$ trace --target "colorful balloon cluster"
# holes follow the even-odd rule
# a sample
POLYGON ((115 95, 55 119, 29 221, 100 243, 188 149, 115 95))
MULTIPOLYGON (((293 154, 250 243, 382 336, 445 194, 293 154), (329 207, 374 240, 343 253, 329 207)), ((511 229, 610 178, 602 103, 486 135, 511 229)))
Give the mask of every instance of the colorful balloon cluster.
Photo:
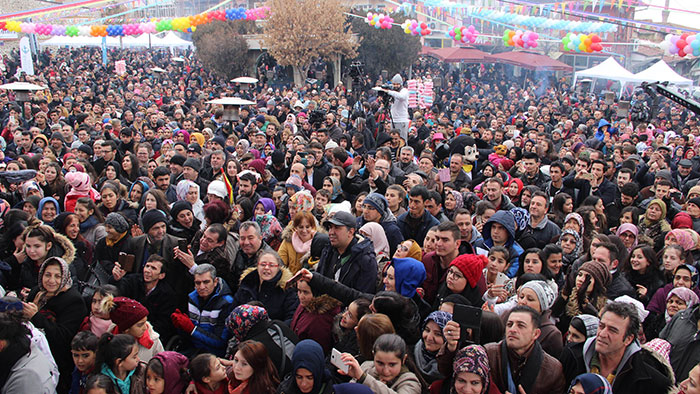
POLYGON ((411 19, 407 19, 401 26, 405 33, 410 35, 417 36, 426 36, 431 34, 431 30, 425 22, 419 22, 415 20, 411 19))
POLYGON ((562 43, 564 50, 589 53, 596 52, 601 52, 603 48, 601 43, 602 39, 597 34, 593 33, 587 35, 582 33, 578 34, 574 33, 569 33, 564 37, 562 39, 562 43))
POLYGON ((477 37, 479 33, 472 24, 468 27, 462 26, 460 27, 454 26, 447 32, 447 36, 453 39, 454 41, 464 43, 475 43, 477 37))
POLYGON ((207 13, 171 19, 166 19, 155 22, 146 22, 137 24, 69 26, 55 25, 14 21, 0 21, 0 30, 30 34, 36 34, 48 36, 91 36, 95 37, 118 36, 129 36, 173 30, 184 32, 194 32, 197 26, 217 20, 249 20, 253 21, 268 18, 270 11, 270 7, 265 6, 253 9, 235 8, 225 10, 213 11, 207 13))
POLYGON ((504 45, 509 46, 514 46, 521 47, 526 49, 533 48, 537 48, 539 35, 537 33, 529 31, 524 32, 520 30, 515 31, 508 29, 506 29, 503 35, 503 39, 504 45))
POLYGON ((543 17, 523 15, 519 13, 511 13, 490 9, 475 7, 469 16, 485 20, 504 24, 525 26, 531 28, 553 29, 560 30, 580 32, 613 32, 617 31, 617 25, 604 22, 596 22, 572 21, 564 19, 554 19, 543 17))
POLYGON ((683 57, 690 55, 695 56, 700 56, 700 37, 686 33, 679 35, 667 34, 664 41, 660 43, 660 47, 664 51, 666 55, 676 55, 683 57))
POLYGON ((370 26, 374 26, 377 29, 391 29, 392 25, 395 21, 390 16, 382 14, 376 14, 368 11, 366 21, 370 26))

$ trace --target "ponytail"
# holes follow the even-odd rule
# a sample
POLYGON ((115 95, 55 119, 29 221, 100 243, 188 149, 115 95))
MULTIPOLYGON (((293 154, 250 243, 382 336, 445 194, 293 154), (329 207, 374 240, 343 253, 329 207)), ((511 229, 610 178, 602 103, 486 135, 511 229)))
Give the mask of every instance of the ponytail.
POLYGON ((114 370, 118 359, 125 360, 131 353, 136 344, 136 340, 133 336, 126 334, 121 334, 115 335, 108 332, 103 334, 98 343, 95 365, 99 368, 103 365, 107 365, 108 368, 114 370))

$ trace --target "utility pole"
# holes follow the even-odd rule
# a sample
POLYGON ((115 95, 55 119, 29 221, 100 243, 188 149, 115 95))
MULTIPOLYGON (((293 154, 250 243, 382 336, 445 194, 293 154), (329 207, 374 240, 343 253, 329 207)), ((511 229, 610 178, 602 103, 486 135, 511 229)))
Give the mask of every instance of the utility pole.
POLYGON ((670 13, 669 8, 670 4, 670 0, 665 0, 665 6, 663 11, 662 12, 662 23, 665 24, 668 22, 669 15, 670 13))

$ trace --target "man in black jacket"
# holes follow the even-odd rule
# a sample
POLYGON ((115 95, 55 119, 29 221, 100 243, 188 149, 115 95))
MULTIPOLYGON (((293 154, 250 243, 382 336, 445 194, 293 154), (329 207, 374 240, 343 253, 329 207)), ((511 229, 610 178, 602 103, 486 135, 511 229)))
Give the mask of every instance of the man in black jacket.
POLYGON ((564 370, 566 381, 570 381, 581 373, 596 373, 612 381, 613 393, 618 394, 655 394, 668 392, 672 384, 672 371, 648 350, 641 347, 637 339, 641 322, 636 308, 631 304, 620 302, 613 302, 606 305, 601 312, 601 318, 596 337, 590 338, 585 342, 567 346, 564 350, 560 359, 564 370))
POLYGON ((116 263, 113 269, 110 283, 117 286, 120 295, 140 302, 149 312, 149 321, 160 335, 163 343, 167 343, 171 336, 175 334, 175 329, 171 322, 170 315, 175 309, 175 293, 171 287, 162 280, 166 277, 167 267, 166 260, 158 255, 151 255, 144 266, 142 274, 128 274, 116 263))
POLYGON ((367 239, 362 239, 355 236, 356 228, 356 217, 350 213, 341 211, 330 218, 324 224, 328 231, 330 243, 322 250, 320 260, 317 266, 317 272, 327 277, 332 278, 341 283, 362 292, 374 294, 376 290, 377 274, 377 264, 373 246, 371 241, 367 239))

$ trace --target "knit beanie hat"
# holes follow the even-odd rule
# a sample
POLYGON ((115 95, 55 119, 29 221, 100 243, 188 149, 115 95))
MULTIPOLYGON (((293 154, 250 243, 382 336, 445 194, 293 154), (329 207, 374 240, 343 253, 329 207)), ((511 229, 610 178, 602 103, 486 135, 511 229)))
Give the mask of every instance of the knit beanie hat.
POLYGON ((595 316, 587 314, 582 314, 574 317, 570 324, 579 331, 584 334, 589 338, 593 337, 597 334, 597 330, 599 323, 599 318, 595 316))
POLYGON ((546 282, 541 280, 536 280, 534 281, 530 281, 521 286, 521 289, 528 288, 535 292, 539 300, 541 312, 548 310, 552 307, 558 293, 546 282))
POLYGON ((673 229, 693 229, 693 223, 692 219, 688 213, 684 212, 678 212, 674 217, 672 221, 671 225, 673 229))
POLYGON ((485 268, 488 262, 487 257, 482 255, 465 254, 459 256, 449 264, 451 266, 455 266, 460 270, 465 277, 472 288, 476 287, 476 285, 482 274, 483 269, 485 268))
POLYGON ((176 219, 178 214, 184 210, 187 210, 192 211, 193 209, 191 203, 187 201, 183 200, 174 203, 171 208, 170 212, 172 219, 176 219))
POLYGON ((114 297, 113 299, 109 298, 106 298, 102 310, 109 310, 110 320, 117 325, 119 332, 122 333, 131 327, 149 314, 148 310, 139 302, 126 297, 114 297))
POLYGON ((420 246, 416 241, 412 240, 411 239, 412 243, 408 252, 407 257, 413 258, 419 261, 422 261, 422 250, 420 246))
POLYGON ((201 170, 202 165, 200 160, 193 158, 189 158, 184 161, 183 166, 185 167, 189 167, 193 169, 198 172, 201 170))
POLYGON ((157 209, 148 210, 143 216, 142 219, 143 232, 148 233, 151 228, 156 224, 160 222, 163 222, 167 224, 167 218, 165 214, 161 211, 157 209))
POLYGON ((595 282, 606 288, 606 290, 612 279, 611 275, 607 267, 602 263, 594 261, 590 261, 583 264, 579 269, 588 273, 594 278, 595 282))
POLYGON ((128 231, 129 227, 128 223, 124 216, 117 212, 113 212, 108 214, 105 220, 105 225, 109 225, 113 228, 119 233, 123 233, 128 231))
POLYGON ((86 192, 90 190, 90 186, 91 182, 89 175, 83 172, 68 172, 65 177, 67 183, 75 190, 79 192, 86 192))
POLYGON ((378 212, 383 215, 387 208, 388 204, 386 198, 382 195, 378 193, 372 193, 368 194, 362 202, 371 206, 378 212))
POLYGON ((689 204, 693 204, 700 208, 700 197, 696 197, 689 200, 688 201, 689 204))

